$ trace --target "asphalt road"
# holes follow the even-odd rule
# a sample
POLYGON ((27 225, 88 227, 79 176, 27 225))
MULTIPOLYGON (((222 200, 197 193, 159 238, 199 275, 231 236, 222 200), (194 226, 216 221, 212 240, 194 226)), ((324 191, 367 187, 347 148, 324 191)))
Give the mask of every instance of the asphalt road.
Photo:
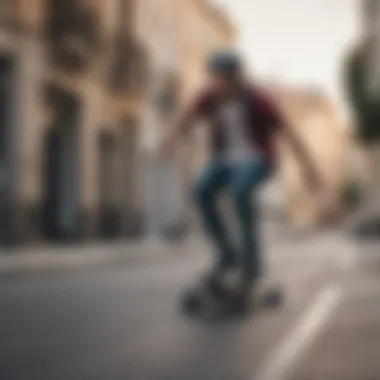
POLYGON ((323 293, 337 277, 335 248, 327 249, 314 241, 295 245, 288 242, 271 250, 267 257, 268 279, 281 283, 287 296, 285 309, 277 311, 267 311, 241 320, 222 323, 201 323, 185 319, 178 310, 178 302, 181 292, 207 264, 207 257, 197 254, 139 265, 124 265, 71 273, 62 273, 50 276, 17 278, 2 284, 0 290, 0 380, 7 380, 165 380, 243 380, 266 379, 268 366, 276 369, 276 377, 286 370, 286 366, 297 359, 297 348, 303 339, 297 328, 313 303, 330 302, 331 292, 323 293), (325 300, 318 301, 321 294, 326 295, 325 300))
POLYGON ((262 312, 240 320, 221 323, 202 323, 184 318, 178 308, 181 293, 207 265, 208 257, 202 253, 205 247, 195 246, 182 255, 164 255, 165 259, 126 260, 114 265, 48 275, 19 276, 0 282, 0 380, 6 380, 130 380, 191 380, 195 379, 242 380, 376 380, 380 378, 378 354, 380 346, 380 262, 377 244, 373 245, 372 253, 355 249, 336 236, 300 241, 268 241, 270 248, 266 257, 268 282, 282 285, 286 295, 286 304, 283 309, 262 312))
POLYGON ((376 241, 368 246, 358 246, 355 256, 351 258, 351 265, 340 279, 340 290, 339 299, 328 311, 328 317, 323 322, 310 347, 299 356, 297 365, 288 374, 288 380, 375 380, 380 379, 380 363, 379 359, 380 343, 380 242, 376 241))

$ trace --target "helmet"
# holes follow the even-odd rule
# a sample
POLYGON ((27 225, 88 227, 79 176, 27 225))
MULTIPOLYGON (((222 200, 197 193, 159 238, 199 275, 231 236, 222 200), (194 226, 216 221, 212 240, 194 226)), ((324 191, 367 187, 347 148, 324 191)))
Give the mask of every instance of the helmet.
POLYGON ((210 73, 217 74, 235 74, 239 72, 241 68, 241 63, 239 57, 235 53, 228 51, 220 51, 211 55, 208 61, 208 69, 210 73))

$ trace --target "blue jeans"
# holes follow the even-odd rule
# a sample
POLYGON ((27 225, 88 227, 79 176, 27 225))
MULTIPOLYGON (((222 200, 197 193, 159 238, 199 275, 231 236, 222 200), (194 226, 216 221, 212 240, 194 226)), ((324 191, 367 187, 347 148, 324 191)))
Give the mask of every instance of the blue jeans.
POLYGON ((216 207, 216 200, 221 191, 227 190, 232 198, 239 225, 241 236, 239 253, 241 254, 241 267, 243 276, 250 281, 258 278, 261 274, 261 266, 257 203, 253 194, 259 185, 263 183, 270 173, 270 166, 261 158, 253 158, 238 164, 229 164, 220 160, 216 160, 210 163, 205 167, 198 180, 195 187, 195 198, 208 234, 219 252, 218 263, 220 267, 225 268, 237 265, 239 256, 235 250, 230 236, 216 207))

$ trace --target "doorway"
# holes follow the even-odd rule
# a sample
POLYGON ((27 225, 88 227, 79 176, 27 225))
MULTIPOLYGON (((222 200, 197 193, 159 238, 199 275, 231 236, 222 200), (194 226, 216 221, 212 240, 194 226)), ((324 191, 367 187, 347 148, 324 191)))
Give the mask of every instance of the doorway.
POLYGON ((14 146, 13 134, 15 125, 14 120, 14 105, 15 93, 16 77, 15 60, 13 56, 9 55, 0 56, 0 243, 5 244, 11 243, 12 239, 12 206, 13 200, 12 196, 13 190, 13 176, 14 170, 13 166, 14 162, 13 158, 14 146))
POLYGON ((98 185, 99 193, 99 232, 101 237, 106 238, 112 238, 118 236, 120 233, 120 214, 116 203, 117 181, 117 145, 115 137, 111 133, 102 131, 98 137, 98 164, 99 172, 98 177, 99 181, 98 185))
POLYGON ((140 166, 138 151, 138 121, 137 117, 131 116, 122 120, 121 129, 122 153, 122 183, 123 193, 123 222, 125 235, 126 235, 130 238, 136 238, 141 236, 143 232, 142 217, 142 204, 141 206, 142 197, 138 193, 143 189, 140 187, 142 178, 140 177, 139 164, 140 166))
POLYGON ((72 240, 78 238, 81 232, 80 225, 79 186, 79 149, 80 145, 79 136, 79 116, 80 104, 76 97, 60 89, 55 88, 52 92, 52 108, 53 120, 45 135, 43 147, 44 165, 43 171, 44 185, 43 230, 45 237, 54 240, 72 240))

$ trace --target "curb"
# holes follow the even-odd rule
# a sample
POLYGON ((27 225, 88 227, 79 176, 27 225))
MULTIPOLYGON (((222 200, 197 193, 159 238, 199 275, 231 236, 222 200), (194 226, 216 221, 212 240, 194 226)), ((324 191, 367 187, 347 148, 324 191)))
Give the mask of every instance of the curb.
POLYGON ((57 246, 16 250, 10 253, 3 253, 2 258, 0 255, 0 279, 3 280, 25 277, 62 273, 84 271, 88 269, 104 268, 135 267, 149 263, 153 264, 159 261, 173 258, 174 253, 182 250, 176 250, 174 245, 160 244, 149 242, 142 242, 137 244, 125 244, 82 246, 69 247, 57 246))

